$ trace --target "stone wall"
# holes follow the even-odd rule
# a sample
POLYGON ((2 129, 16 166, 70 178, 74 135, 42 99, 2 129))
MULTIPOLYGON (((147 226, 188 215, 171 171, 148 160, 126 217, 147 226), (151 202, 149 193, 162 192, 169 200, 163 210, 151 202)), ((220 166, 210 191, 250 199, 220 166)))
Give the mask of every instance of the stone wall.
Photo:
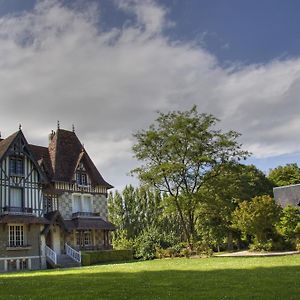
MULTIPOLYGON (((64 219, 71 219, 72 217, 73 210, 72 209, 72 193, 66 192, 65 193, 61 195, 58 199, 59 210, 61 214, 64 219)), ((104 195, 100 195, 98 194, 96 195, 92 195, 93 211, 95 213, 100 213, 100 217, 104 219, 105 220, 107 220, 108 211, 107 204, 107 199, 104 195)))
POLYGON ((43 257, 43 253, 40 253, 40 238, 41 226, 32 224, 30 225, 24 225, 25 233, 25 245, 29 245, 29 247, 25 249, 11 250, 7 250, 8 240, 8 225, 0 226, 0 271, 5 271, 5 270, 10 262, 16 262, 19 268, 21 263, 25 260, 27 265, 27 269, 38 269, 46 267, 45 262, 45 258, 43 257))

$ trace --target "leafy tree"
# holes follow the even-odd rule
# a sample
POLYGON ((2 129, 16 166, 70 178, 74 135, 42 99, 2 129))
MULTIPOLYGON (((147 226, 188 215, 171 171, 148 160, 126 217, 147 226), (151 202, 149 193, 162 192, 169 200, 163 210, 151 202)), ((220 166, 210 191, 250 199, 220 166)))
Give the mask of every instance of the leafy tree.
POLYGON ((275 168, 270 170, 268 177, 272 182, 275 186, 282 186, 300 183, 300 169, 296 163, 291 163, 293 164, 288 164, 284 166, 279 166, 275 168))
POLYGON ((261 244, 266 243, 268 239, 275 231, 274 229, 276 224, 280 219, 281 209, 270 196, 259 196, 254 198, 250 201, 244 201, 239 204, 238 208, 234 211, 233 216, 233 226, 238 229, 242 231, 245 235, 249 235, 254 236, 256 242, 261 244))
POLYGON ((151 226, 155 226, 161 233, 165 232, 176 233, 177 236, 180 235, 180 228, 178 225, 178 218, 177 214, 162 203, 168 202, 164 199, 168 196, 162 194, 159 190, 144 186, 144 187, 135 188, 131 185, 125 187, 121 193, 117 192, 109 194, 108 201, 109 218, 120 229, 113 233, 114 244, 124 244, 125 237, 128 239, 134 239, 145 229, 151 226))
POLYGON ((248 200, 256 196, 268 194, 268 195, 272 195, 272 184, 268 178, 259 170, 254 165, 230 164, 223 164, 214 169, 210 173, 218 173, 218 176, 213 176, 201 187, 200 191, 203 199, 198 215, 197 228, 202 238, 209 239, 211 244, 217 248, 227 240, 228 249, 232 249, 232 236, 235 232, 232 228, 232 214, 241 199, 248 200))
POLYGON ((150 126, 147 130, 138 131, 134 136, 137 141, 133 148, 136 158, 143 162, 142 166, 134 170, 133 173, 137 174, 141 181, 153 185, 160 190, 167 193, 170 204, 175 207, 186 239, 190 245, 192 240, 196 235, 195 227, 197 219, 196 213, 200 200, 198 192, 202 186, 209 177, 208 175, 211 169, 222 163, 237 161, 247 156, 248 152, 241 150, 241 146, 237 141, 239 134, 234 131, 229 131, 224 133, 216 129, 217 120, 213 115, 202 114, 198 113, 195 106, 190 111, 179 112, 160 113, 155 123, 150 126))
POLYGON ((300 212, 299 208, 291 206, 286 206, 283 210, 283 212, 279 222, 277 226, 279 233, 283 235, 287 241, 293 243, 295 242, 296 234, 300 233, 299 229, 300 225, 300 212))

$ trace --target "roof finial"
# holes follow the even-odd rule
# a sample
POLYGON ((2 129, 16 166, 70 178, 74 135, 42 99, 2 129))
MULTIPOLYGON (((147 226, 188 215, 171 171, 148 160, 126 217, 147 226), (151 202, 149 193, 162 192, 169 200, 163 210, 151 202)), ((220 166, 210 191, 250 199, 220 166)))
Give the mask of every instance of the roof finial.
POLYGON ((75 127, 73 123, 72 126, 72 132, 75 133, 75 127))
POLYGON ((19 126, 19 130, 22 130, 22 126, 20 122, 19 126))
POLYGON ((60 121, 58 119, 57 124, 57 129, 60 129, 60 121))

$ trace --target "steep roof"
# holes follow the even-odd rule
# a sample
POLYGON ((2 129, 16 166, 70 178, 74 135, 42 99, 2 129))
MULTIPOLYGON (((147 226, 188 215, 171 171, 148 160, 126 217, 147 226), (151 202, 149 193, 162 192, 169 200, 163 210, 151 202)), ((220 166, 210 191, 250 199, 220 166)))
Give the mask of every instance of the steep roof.
MULTIPOLYGON (((61 129, 58 129, 53 136, 49 145, 49 156, 53 172, 52 181, 58 181, 69 182, 73 180, 74 173, 78 164, 78 162, 82 160, 85 164, 87 172, 91 179, 93 185, 103 185, 109 188, 113 188, 110 184, 105 181, 88 155, 78 138, 74 132, 61 129)), ((41 153, 43 151, 40 149, 41 153)))
POLYGON ((44 171, 49 179, 53 178, 53 171, 50 158, 49 151, 47 147, 40 146, 31 144, 29 144, 29 148, 30 148, 36 161, 37 161, 39 165, 43 167, 44 171))
MULTIPOLYGON (((73 180, 74 174, 79 163, 83 162, 86 168, 86 170, 91 180, 93 185, 100 185, 105 186, 108 188, 112 188, 112 186, 104 180, 74 132, 61 129, 57 129, 57 131, 52 133, 50 142, 48 148, 42 146, 27 144, 30 151, 38 166, 42 168, 50 181, 55 181, 70 182, 73 180)), ((23 136, 21 129, 5 139, 0 139, 0 161, 5 154, 20 132, 23 136)), ((25 136, 24 138, 26 142, 25 136)))
POLYGON ((14 133, 5 139, 2 139, 0 142, 0 161, 2 158, 5 154, 19 133, 19 131, 18 131, 14 133))

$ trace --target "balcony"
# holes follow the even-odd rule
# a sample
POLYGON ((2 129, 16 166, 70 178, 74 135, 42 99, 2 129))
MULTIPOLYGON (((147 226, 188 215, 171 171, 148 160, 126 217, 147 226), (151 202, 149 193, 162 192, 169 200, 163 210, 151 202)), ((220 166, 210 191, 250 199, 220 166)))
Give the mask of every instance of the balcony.
POLYGON ((85 217, 85 218, 88 217, 100 217, 100 213, 88 212, 77 212, 72 214, 72 218, 85 217))
POLYGON ((33 212, 32 208, 25 207, 21 207, 5 206, 2 210, 2 214, 20 215, 32 215, 33 213, 33 212))

